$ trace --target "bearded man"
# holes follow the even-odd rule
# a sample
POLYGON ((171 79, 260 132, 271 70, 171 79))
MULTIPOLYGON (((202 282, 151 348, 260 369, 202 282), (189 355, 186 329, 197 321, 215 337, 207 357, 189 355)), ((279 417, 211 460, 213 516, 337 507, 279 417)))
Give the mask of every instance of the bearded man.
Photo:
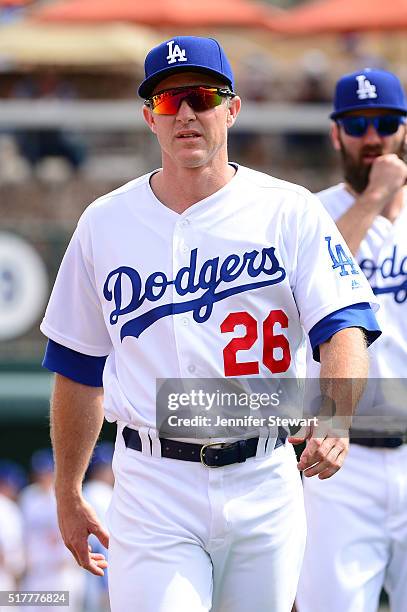
MULTIPOLYGON (((383 333, 370 354, 369 382, 354 419, 349 454, 344 468, 329 481, 304 478, 304 489, 308 526, 307 546, 297 596, 298 612, 376 612, 382 587, 388 591, 392 612, 406 611, 407 590, 407 447, 405 402, 407 381, 407 165, 403 159, 407 140, 406 128, 407 100, 400 81, 394 74, 383 70, 367 69, 341 77, 336 87, 331 135, 334 148, 341 153, 344 182, 319 193, 318 197, 333 218, 370 283, 380 305, 378 317, 383 333)), ((309 355, 307 377, 319 376, 318 366, 309 355)))

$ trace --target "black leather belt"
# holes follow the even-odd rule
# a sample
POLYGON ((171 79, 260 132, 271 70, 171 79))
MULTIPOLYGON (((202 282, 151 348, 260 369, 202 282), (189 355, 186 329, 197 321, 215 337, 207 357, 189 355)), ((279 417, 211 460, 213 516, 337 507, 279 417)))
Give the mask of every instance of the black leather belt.
MULTIPOLYGON (((257 448, 259 437, 228 443, 211 443, 203 445, 189 443, 160 438, 161 450, 161 454, 163 457, 195 462, 200 462, 207 467, 215 468, 238 463, 244 463, 246 459, 256 456, 257 448)), ((138 431, 125 426, 123 430, 123 437, 127 447, 138 451, 142 451, 142 443, 138 431)), ((278 437, 274 446, 277 447, 283 445, 286 439, 282 437, 278 437)))
POLYGON ((371 435, 367 436, 361 436, 360 432, 357 434, 351 434, 350 439, 351 443, 360 445, 371 448, 396 448, 406 443, 407 443, 407 439, 405 435, 397 435, 390 437, 379 437, 371 435))

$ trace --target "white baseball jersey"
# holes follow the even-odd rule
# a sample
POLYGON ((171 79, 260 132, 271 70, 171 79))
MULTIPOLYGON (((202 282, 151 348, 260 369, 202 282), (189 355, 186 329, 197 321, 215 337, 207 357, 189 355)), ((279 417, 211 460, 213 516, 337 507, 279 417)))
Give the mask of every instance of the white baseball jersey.
MULTIPOLYGON (((58 526, 56 501, 53 489, 46 490, 35 482, 24 489, 20 497, 20 506, 22 510, 27 567, 21 586, 22 590, 69 590, 70 594, 69 610, 73 612, 79 612, 82 608, 85 574, 76 563, 63 542, 58 526)), ((41 608, 34 605, 33 612, 38 612, 41 608)))
MULTIPOLYGON (((93 508, 102 524, 106 527, 106 516, 108 508, 112 498, 113 486, 97 479, 92 479, 85 482, 83 489, 83 495, 86 500, 93 508)), ((108 594, 107 586, 108 578, 108 572, 106 569, 103 578, 94 575, 88 572, 86 574, 86 588, 85 599, 86 603, 85 608, 86 612, 94 612, 109 609, 107 600, 108 594)), ((99 552, 103 554, 108 558, 108 552, 94 535, 90 535, 89 541, 93 552, 99 552)))
MULTIPOLYGON (((106 417, 136 426, 155 427, 155 378, 208 378, 264 376, 305 377, 305 358, 306 334, 313 333, 317 345, 340 329, 328 319, 332 313, 350 305, 375 301, 369 285, 352 258, 348 248, 331 219, 316 198, 305 189, 243 167, 238 167, 235 176, 223 188, 179 214, 164 206, 155 196, 150 186, 151 173, 134 180, 93 203, 83 214, 63 260, 41 328, 51 340, 86 355, 108 356, 103 375, 106 417)), ((355 315, 354 325, 367 326, 355 315)))
MULTIPOLYGON (((297 592, 297 607, 300 612, 324 612, 328 609, 332 612, 370 612, 377 610, 381 590, 383 585, 389 595, 391 611, 401 612, 406 609, 407 579, 407 478, 406 473, 407 445, 403 444, 397 448, 370 448, 352 442, 345 464, 334 477, 324 481, 314 478, 304 478, 304 492, 308 531, 303 567, 297 592), (327 541, 329 541, 329 556, 321 567, 320 559, 326 552, 327 541)), ((356 258, 370 282, 380 306, 378 317, 384 334, 370 348, 370 369, 368 385, 353 421, 354 429, 380 432, 405 430, 405 383, 401 380, 405 375, 405 362, 407 354, 407 326, 405 314, 407 291, 407 205, 403 209, 394 223, 378 215, 360 245, 356 258)), ((352 205, 355 199, 346 189, 343 183, 317 194, 331 216, 337 221, 352 205)), ((318 375, 318 368, 309 350, 307 368, 309 374, 318 375)))
POLYGON ((17 581, 24 569, 25 563, 23 531, 22 518, 20 509, 16 503, 4 495, 0 493, 0 590, 14 590, 17 586, 17 581))
MULTIPOLYGON (((405 315, 407 300, 407 191, 405 191, 403 209, 394 223, 382 216, 378 215, 364 237, 355 258, 367 278, 380 305, 377 317, 383 334, 370 348, 370 364, 369 377, 373 379, 393 378, 398 380, 375 386, 370 383, 357 412, 359 416, 377 413, 378 419, 376 423, 356 418, 354 426, 380 430, 381 424, 388 424, 394 416, 396 424, 398 417, 405 418, 405 409, 404 400, 406 389, 402 379, 406 377, 407 335, 407 319, 405 315)), ((337 221, 353 204, 356 199, 346 190, 344 182, 316 194, 333 219, 337 221)), ((309 375, 318 376, 319 368, 309 353, 308 370, 309 375)))

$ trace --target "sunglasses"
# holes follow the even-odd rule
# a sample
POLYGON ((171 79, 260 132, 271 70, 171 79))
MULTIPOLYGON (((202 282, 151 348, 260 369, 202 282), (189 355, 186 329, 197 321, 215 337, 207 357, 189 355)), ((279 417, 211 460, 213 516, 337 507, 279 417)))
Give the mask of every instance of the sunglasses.
POLYGON ((389 115, 391 114, 373 117, 361 116, 348 116, 337 119, 337 123, 342 127, 347 135, 355 137, 361 137, 365 135, 368 129, 369 125, 373 125, 375 129, 380 136, 389 136, 397 132, 400 125, 405 123, 405 117, 398 115, 389 115))
POLYGON ((233 97, 236 95, 228 89, 215 87, 203 86, 188 86, 184 87, 179 87, 165 90, 154 95, 144 102, 155 114, 162 115, 176 115, 182 102, 186 100, 189 106, 196 112, 201 112, 212 109, 220 105, 225 97, 233 97))

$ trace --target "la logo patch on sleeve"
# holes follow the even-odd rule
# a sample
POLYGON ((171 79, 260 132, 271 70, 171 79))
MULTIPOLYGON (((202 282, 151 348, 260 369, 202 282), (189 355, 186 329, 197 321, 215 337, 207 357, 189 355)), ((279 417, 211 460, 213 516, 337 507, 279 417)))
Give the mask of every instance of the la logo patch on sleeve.
POLYGON ((332 249, 331 240, 332 240, 331 236, 326 236, 325 239, 327 243, 328 252, 333 263, 332 269, 334 270, 340 268, 340 275, 345 276, 349 275, 347 268, 348 266, 350 269, 352 274, 359 274, 356 264, 351 255, 347 255, 341 243, 336 244, 332 249))

